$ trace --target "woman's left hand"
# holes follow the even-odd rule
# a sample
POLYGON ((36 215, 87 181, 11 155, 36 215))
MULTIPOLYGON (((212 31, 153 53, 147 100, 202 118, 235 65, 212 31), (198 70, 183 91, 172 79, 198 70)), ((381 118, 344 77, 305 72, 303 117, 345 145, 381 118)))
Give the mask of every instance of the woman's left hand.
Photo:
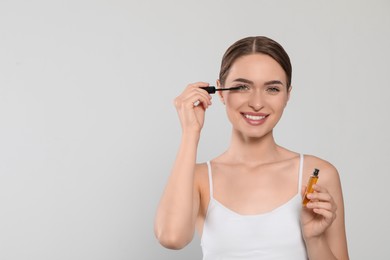
POLYGON ((315 192, 307 194, 307 198, 311 200, 303 208, 301 214, 301 223, 303 235, 305 239, 308 239, 321 236, 331 224, 332 224, 336 217, 336 211, 337 207, 332 197, 329 193, 327 189, 317 184, 313 186, 315 192))

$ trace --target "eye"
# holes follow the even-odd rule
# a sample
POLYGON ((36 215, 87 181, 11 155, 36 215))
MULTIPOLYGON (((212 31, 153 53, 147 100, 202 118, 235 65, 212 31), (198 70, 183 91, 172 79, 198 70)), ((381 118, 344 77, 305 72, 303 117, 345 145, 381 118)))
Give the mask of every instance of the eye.
POLYGON ((267 88, 266 91, 270 93, 275 94, 281 91, 280 90, 278 87, 273 87, 271 86, 267 88))
POLYGON ((235 89, 236 87, 238 91, 242 91, 242 92, 250 90, 250 87, 247 85, 239 85, 235 87, 235 89))

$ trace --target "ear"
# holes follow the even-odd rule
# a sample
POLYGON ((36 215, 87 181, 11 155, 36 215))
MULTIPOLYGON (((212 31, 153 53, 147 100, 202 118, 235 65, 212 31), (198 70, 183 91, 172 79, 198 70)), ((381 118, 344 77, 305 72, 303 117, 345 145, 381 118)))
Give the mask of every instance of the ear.
MULTIPOLYGON (((223 95, 223 91, 218 91, 218 95, 222 103, 225 104, 225 101, 223 95)), ((217 88, 221 88, 221 84, 219 78, 216 82, 217 88)))

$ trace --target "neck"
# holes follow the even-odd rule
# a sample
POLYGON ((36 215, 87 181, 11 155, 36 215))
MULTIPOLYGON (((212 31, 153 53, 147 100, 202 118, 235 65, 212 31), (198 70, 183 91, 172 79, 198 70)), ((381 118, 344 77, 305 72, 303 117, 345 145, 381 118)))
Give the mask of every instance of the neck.
POLYGON ((257 138, 244 137, 233 129, 231 143, 228 149, 225 154, 231 162, 242 163, 256 165, 274 161, 276 160, 279 153, 279 146, 275 142, 272 131, 264 136, 257 138))

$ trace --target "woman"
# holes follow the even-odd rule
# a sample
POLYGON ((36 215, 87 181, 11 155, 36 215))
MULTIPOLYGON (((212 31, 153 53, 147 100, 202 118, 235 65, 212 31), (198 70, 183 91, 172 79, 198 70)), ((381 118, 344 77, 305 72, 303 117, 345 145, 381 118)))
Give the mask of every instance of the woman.
POLYGON ((337 170, 329 163, 317 157, 297 153, 277 145, 274 139, 273 130, 282 115, 291 93, 291 65, 288 55, 278 43, 266 37, 259 36, 241 39, 228 48, 223 58, 217 88, 234 88, 231 90, 218 92, 219 98, 226 107, 227 115, 232 125, 232 133, 230 145, 227 150, 219 156, 206 163, 196 164, 196 157, 198 144, 206 110, 211 106, 211 96, 203 87, 207 87, 209 83, 199 82, 188 85, 181 95, 175 99, 175 105, 181 122, 182 131, 181 144, 169 179, 158 209, 155 222, 155 233, 162 246, 173 249, 180 249, 190 242, 196 228, 202 237, 201 241, 204 259, 326 259, 348 259, 347 245, 345 232, 343 200, 341 186, 337 170), (302 201, 306 183, 315 168, 320 169, 319 180, 312 193, 308 193, 309 203, 303 206, 302 201))

